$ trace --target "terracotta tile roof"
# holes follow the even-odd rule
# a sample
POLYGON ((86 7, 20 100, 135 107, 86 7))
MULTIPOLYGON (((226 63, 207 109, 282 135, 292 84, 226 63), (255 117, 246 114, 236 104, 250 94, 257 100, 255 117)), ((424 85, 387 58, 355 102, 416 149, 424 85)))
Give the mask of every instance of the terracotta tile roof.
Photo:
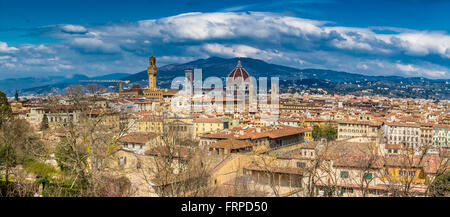
POLYGON ((381 126, 382 124, 382 122, 376 121, 366 121, 350 120, 343 120, 339 121, 336 122, 340 123, 355 124, 365 125, 374 126, 381 126))
POLYGON ((278 121, 281 122, 297 122, 300 120, 293 118, 289 118, 285 117, 287 118, 279 118, 278 121))
POLYGON ((282 125, 281 126, 271 127, 264 127, 260 128, 260 132, 255 128, 253 127, 245 129, 239 128, 235 128, 229 131, 225 130, 217 132, 204 134, 201 136, 202 138, 221 139, 229 138, 244 139, 249 139, 253 140, 263 138, 267 138, 274 139, 298 134, 311 131, 309 129, 282 125), (242 130, 243 134, 240 133, 242 130))
POLYGON ((420 124, 418 123, 414 123, 398 122, 386 122, 386 125, 393 126, 397 126, 412 127, 420 127, 420 124))
POLYGON ((159 135, 155 133, 131 133, 123 137, 118 141, 122 142, 133 143, 141 144, 145 144, 159 135))
POLYGON ((149 116, 145 116, 145 117, 138 120, 138 122, 161 122, 163 119, 159 117, 149 116))
POLYGON ((223 121, 219 118, 197 118, 193 120, 195 123, 222 123, 223 121))
POLYGON ((400 144, 386 144, 385 147, 387 149, 401 149, 402 147, 402 145, 400 144))
POLYGON ((228 139, 227 139, 219 141, 210 145, 211 148, 216 148, 233 149, 238 149, 253 146, 254 144, 248 141, 239 140, 232 138, 228 139))
POLYGON ((344 167, 363 168, 367 168, 378 169, 383 168, 384 162, 382 156, 370 155, 353 155, 355 156, 350 156, 342 157, 335 159, 333 159, 333 166, 340 167, 344 167))
POLYGON ((416 155, 412 157, 402 156, 386 156, 385 159, 385 166, 389 167, 412 168, 423 168, 424 172, 427 173, 431 174, 436 173, 439 168, 443 168, 448 167, 448 162, 445 166, 446 161, 445 161, 437 155, 428 155, 422 156, 416 155))
POLYGON ((157 156, 168 157, 169 155, 173 157, 180 158, 186 158, 191 153, 191 149, 190 148, 186 146, 181 146, 178 145, 170 147, 166 146, 158 146, 150 149, 145 152, 146 155, 157 156))

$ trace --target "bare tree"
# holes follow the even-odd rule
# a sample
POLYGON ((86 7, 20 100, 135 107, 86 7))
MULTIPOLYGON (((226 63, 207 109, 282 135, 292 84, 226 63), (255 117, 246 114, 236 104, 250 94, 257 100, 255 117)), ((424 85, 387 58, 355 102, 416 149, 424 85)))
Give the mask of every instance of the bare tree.
MULTIPOLYGON (((113 174, 108 166, 110 161, 115 161, 113 154, 119 147, 118 142, 127 132, 129 128, 123 127, 119 127, 119 118, 111 120, 109 116, 111 112, 100 110, 94 110, 79 88, 69 88, 67 95, 72 104, 67 106, 63 106, 53 105, 54 112, 61 113, 68 117, 68 121, 58 123, 65 135, 57 145, 57 159, 60 166, 68 175, 64 181, 70 181, 70 186, 64 186, 70 189, 77 188, 77 195, 84 196, 118 196, 118 193, 111 194, 107 192, 116 192, 117 189, 124 189, 121 187, 117 188, 113 183, 120 185, 127 186, 126 182, 123 181, 124 178, 118 179, 112 177, 113 174)), ((121 196, 127 196, 130 191, 126 190, 121 196)))
POLYGON ((151 165, 147 165, 145 170, 141 171, 146 182, 151 184, 156 194, 163 197, 180 196, 198 196, 211 194, 212 188, 208 188, 209 178, 209 172, 212 166, 211 159, 207 157, 208 155, 207 151, 200 146, 181 145, 182 140, 181 135, 169 127, 168 119, 163 112, 161 135, 161 143, 157 145, 147 152, 147 155, 152 156, 151 165))
POLYGON ((74 99, 78 99, 84 96, 84 90, 83 86, 78 84, 73 84, 75 85, 69 85, 65 90, 65 95, 70 98, 74 99))
POLYGON ((95 83, 90 83, 86 85, 86 89, 89 91, 87 92, 93 95, 97 95, 105 92, 106 90, 107 89, 103 86, 95 83))

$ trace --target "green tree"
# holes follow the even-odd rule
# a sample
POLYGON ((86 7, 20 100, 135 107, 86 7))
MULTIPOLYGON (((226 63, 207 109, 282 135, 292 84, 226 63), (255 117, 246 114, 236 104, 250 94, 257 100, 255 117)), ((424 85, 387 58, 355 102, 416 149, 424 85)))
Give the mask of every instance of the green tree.
POLYGON ((5 184, 4 189, 0 189, 0 194, 7 196, 9 195, 10 189, 10 177, 11 170, 10 168, 14 167, 16 164, 16 156, 13 149, 12 145, 8 144, 1 144, 0 147, 0 171, 4 170, 5 178, 5 184))
POLYGON ((320 140, 318 139, 322 138, 322 128, 318 125, 314 125, 313 127, 312 136, 314 140, 320 140))
POLYGON ((326 125, 328 126, 326 126, 314 125, 312 133, 312 136, 314 140, 318 140, 322 138, 324 138, 328 141, 331 141, 337 138, 337 129, 334 127, 326 125))
POLYGON ((27 160, 43 156, 45 152, 43 144, 40 142, 39 137, 35 135, 32 127, 25 119, 15 119, 11 118, 6 120, 0 128, 0 167, 5 176, 5 182, 6 186, 4 191, 6 196, 12 196, 13 188, 10 184, 10 177, 15 166, 19 164, 22 164, 27 160))
POLYGON ((431 195, 437 197, 449 197, 450 195, 450 171, 447 171, 447 172, 436 178, 436 179, 432 185, 431 186, 431 195))
POLYGON ((326 126, 322 131, 323 133, 323 137, 328 141, 335 140, 337 137, 337 129, 334 127, 330 126, 326 126))
POLYGON ((46 114, 44 114, 41 122, 40 129, 42 131, 43 131, 49 128, 48 119, 46 114))
POLYGON ((0 91, 0 127, 2 127, 2 126, 6 120, 8 120, 12 115, 12 111, 7 99, 6 94, 0 91))

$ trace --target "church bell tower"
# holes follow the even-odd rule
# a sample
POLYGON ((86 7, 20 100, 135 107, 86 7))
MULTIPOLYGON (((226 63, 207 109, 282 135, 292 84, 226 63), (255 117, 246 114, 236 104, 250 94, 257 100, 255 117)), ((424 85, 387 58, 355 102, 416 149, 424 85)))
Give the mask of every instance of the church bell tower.
POLYGON ((149 58, 149 66, 147 70, 147 71, 149 78, 149 84, 148 88, 151 90, 156 90, 156 78, 157 74, 156 59, 153 55, 149 58))

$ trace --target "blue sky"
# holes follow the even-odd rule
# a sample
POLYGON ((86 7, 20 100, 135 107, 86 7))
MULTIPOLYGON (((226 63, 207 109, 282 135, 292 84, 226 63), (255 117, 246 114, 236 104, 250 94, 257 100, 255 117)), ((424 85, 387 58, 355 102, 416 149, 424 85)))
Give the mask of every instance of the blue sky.
POLYGON ((0 0, 0 79, 31 76, 83 74, 94 76, 111 73, 133 73, 146 69, 148 57, 153 51, 158 59, 158 65, 184 62, 212 56, 228 57, 243 56, 261 59, 268 62, 302 68, 324 68, 370 75, 388 75, 418 76, 450 79, 450 1, 438 0, 409 0, 387 1, 336 0, 262 1, 231 0, 225 1, 193 0, 133 1, 104 0, 90 1, 52 1, 48 0, 34 1, 15 0, 11 1, 0 0))

